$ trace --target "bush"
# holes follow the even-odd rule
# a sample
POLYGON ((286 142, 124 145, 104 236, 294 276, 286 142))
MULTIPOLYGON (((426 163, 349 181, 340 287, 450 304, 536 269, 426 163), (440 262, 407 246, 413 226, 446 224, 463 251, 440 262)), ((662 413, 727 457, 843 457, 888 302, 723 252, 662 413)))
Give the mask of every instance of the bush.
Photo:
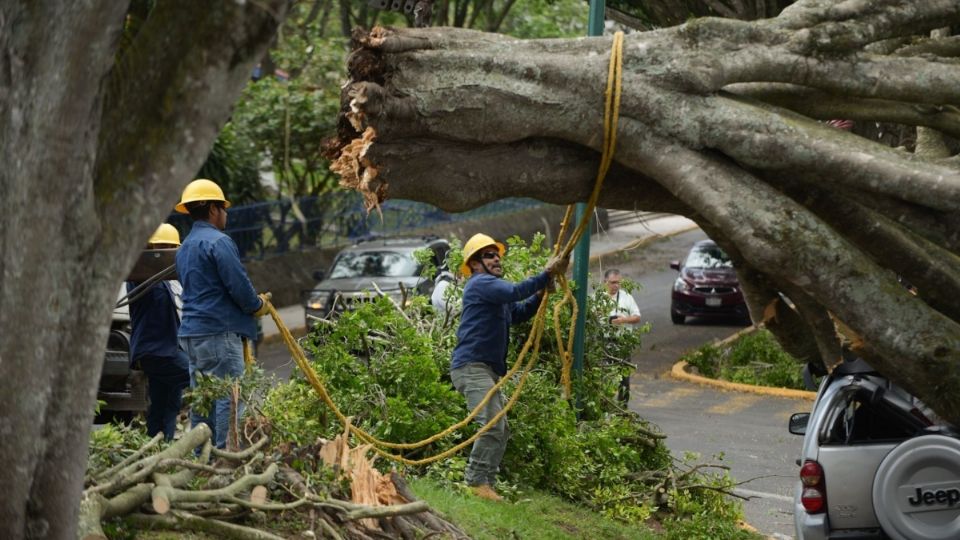
POLYGON ((714 345, 705 345, 683 357, 688 364, 696 367, 703 376, 747 384, 800 389, 805 389, 801 374, 802 364, 783 350, 770 332, 764 329, 742 335, 727 348, 721 349, 714 345))
MULTIPOLYGON (((656 512, 667 511, 678 517, 715 509, 727 522, 739 515, 739 507, 707 488, 687 492, 667 479, 674 478, 674 463, 657 429, 634 414, 623 410, 614 397, 624 368, 610 359, 625 359, 639 345, 643 331, 619 332, 607 322, 612 300, 600 290, 587 300, 587 352, 579 385, 581 409, 577 411, 562 395, 553 309, 549 309, 538 362, 527 378, 518 403, 508 416, 512 436, 501 467, 505 493, 526 487, 546 489, 610 516, 633 521, 645 520, 656 512)), ((415 442, 440 431, 467 416, 464 398, 452 388, 448 374, 457 321, 444 325, 444 314, 434 314, 425 301, 417 299, 402 312, 385 297, 365 302, 332 323, 321 325, 305 340, 305 347, 336 403, 358 425, 380 438, 397 442, 415 442)), ((304 446, 319 437, 329 438, 343 430, 338 421, 317 397, 302 376, 271 391, 262 409, 282 438, 304 446)), ((510 248, 503 262, 506 278, 515 281, 539 271, 549 254, 540 234, 527 246, 516 237, 509 240, 510 248)), ((420 470, 450 487, 461 487, 466 452, 420 470)), ((476 432, 473 424, 457 433, 409 456, 422 458, 442 451, 476 432)), ((512 328, 508 363, 515 361, 532 323, 512 328)), ((729 486, 729 478, 688 471, 688 484, 729 486)), ((518 390, 518 376, 503 386, 507 396, 518 390)), ((565 334, 570 322, 569 310, 564 310, 559 322, 565 334)), ((448 265, 456 267, 460 255, 455 248, 448 265)), ((382 459, 379 466, 391 466, 382 459)), ((458 296, 462 289, 452 286, 458 296)))

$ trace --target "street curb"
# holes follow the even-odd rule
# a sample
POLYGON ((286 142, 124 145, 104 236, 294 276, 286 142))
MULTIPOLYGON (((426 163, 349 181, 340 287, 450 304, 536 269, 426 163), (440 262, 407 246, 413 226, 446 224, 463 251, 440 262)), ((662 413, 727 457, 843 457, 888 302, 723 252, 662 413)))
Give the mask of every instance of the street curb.
POLYGON ((690 373, 687 370, 688 365, 686 361, 680 360, 671 369, 670 376, 676 379, 729 391, 758 394, 789 399, 802 399, 812 401, 817 397, 815 392, 801 390, 773 387, 757 386, 713 379, 690 373))
POLYGON ((590 255, 589 262, 593 263, 604 257, 608 257, 616 254, 620 252, 640 248, 661 239, 670 237, 694 230, 699 228, 696 224, 691 226, 662 234, 656 234, 637 240, 632 241, 619 247, 600 253, 590 255))
MULTIPOLYGON (((815 400, 816 392, 775 387, 760 386, 713 379, 691 373, 687 370, 688 362, 681 360, 674 364, 669 373, 671 377, 680 380, 717 388, 723 390, 757 394, 792 399, 815 400)), ((722 347, 735 340, 758 329, 758 325, 752 325, 714 343, 714 346, 722 347)))
MULTIPOLYGON (((280 342, 283 340, 280 332, 273 334, 264 336, 259 345, 266 345, 280 342)), ((297 338, 306 335, 306 325, 288 328, 293 337, 297 338)))

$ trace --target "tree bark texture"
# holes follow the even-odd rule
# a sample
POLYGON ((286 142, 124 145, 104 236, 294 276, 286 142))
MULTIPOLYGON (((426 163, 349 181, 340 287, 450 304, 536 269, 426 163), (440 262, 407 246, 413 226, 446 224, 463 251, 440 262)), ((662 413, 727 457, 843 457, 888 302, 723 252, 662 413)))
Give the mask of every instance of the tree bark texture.
POLYGON ((148 237, 174 204, 180 191, 201 164, 229 110, 286 11, 287 0, 197 2, 178 0, 158 3, 129 46, 117 48, 129 2, 11 1, 0 4, 0 193, 0 440, 0 459, 5 463, 0 478, 7 491, 0 505, 0 538, 72 538, 75 534, 88 437, 113 301, 119 286, 148 237))
MULTIPOLYGON (((960 23, 960 3, 951 0, 854 2, 833 0, 799 0, 775 18, 751 22, 710 18, 693 20, 681 26, 625 36, 623 90, 614 170, 603 185, 601 207, 670 211, 688 215, 735 256, 754 320, 771 322, 779 339, 803 358, 834 365, 844 342, 891 379, 922 398, 946 419, 960 424, 960 300, 950 292, 960 285, 957 212, 960 208, 960 168, 956 157, 944 157, 946 143, 929 155, 888 147, 820 122, 837 118, 865 122, 888 121, 923 127, 947 142, 960 133, 960 71, 954 39, 930 31, 960 23), (918 288, 916 297, 898 282, 898 274, 918 288)), ((371 206, 388 197, 422 200, 456 212, 508 196, 529 196, 557 204, 583 201, 591 189, 602 143, 603 99, 611 41, 609 37, 529 41, 457 29, 378 29, 356 37, 349 65, 352 80, 343 89, 338 139, 329 143, 343 183, 362 190, 371 206)))

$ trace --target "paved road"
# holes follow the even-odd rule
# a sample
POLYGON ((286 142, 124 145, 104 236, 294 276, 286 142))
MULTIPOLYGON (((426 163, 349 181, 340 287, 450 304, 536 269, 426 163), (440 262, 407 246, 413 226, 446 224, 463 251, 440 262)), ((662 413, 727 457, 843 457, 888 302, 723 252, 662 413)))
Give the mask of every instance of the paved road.
MULTIPOLYGON (((600 276, 605 268, 614 266, 644 287, 634 294, 645 320, 653 326, 634 359, 639 368, 631 383, 631 408, 660 427, 668 435, 667 444, 677 456, 689 451, 699 453, 702 461, 730 466, 733 477, 740 481, 756 478, 740 487, 740 494, 755 497, 744 504, 747 521, 766 534, 792 538, 793 530, 790 501, 801 439, 786 432, 787 419, 791 413, 810 409, 807 402, 725 392, 673 380, 665 375, 678 357, 702 344, 726 337, 743 328, 739 321, 703 321, 694 319, 683 325, 672 325, 669 316, 669 292, 677 273, 669 268, 669 262, 683 257, 693 242, 706 237, 701 231, 695 230, 662 240, 624 255, 608 257, 592 267, 593 276, 600 276), (712 456, 723 454, 722 462, 712 456)), ((268 370, 283 378, 289 375, 293 364, 282 342, 261 347, 258 357, 268 370)))
POLYGON ((757 478, 739 487, 739 494, 756 497, 743 504, 747 521, 765 534, 792 538, 793 528, 791 503, 793 483, 797 469, 794 462, 799 453, 801 438, 788 434, 786 427, 790 413, 809 410, 809 402, 727 392, 670 379, 666 373, 680 355, 702 344, 726 337, 743 328, 740 322, 690 320, 684 325, 672 325, 669 315, 670 290, 677 273, 669 268, 669 261, 683 258, 693 242, 707 237, 700 231, 691 231, 650 245, 632 259, 614 263, 626 276, 639 282, 644 288, 634 294, 645 320, 653 326, 634 360, 639 367, 631 383, 631 408, 660 427, 668 435, 667 444, 677 457, 688 451, 698 453, 705 462, 725 464, 731 468, 731 475, 739 481, 757 478), (723 454, 722 462, 711 456, 723 454))

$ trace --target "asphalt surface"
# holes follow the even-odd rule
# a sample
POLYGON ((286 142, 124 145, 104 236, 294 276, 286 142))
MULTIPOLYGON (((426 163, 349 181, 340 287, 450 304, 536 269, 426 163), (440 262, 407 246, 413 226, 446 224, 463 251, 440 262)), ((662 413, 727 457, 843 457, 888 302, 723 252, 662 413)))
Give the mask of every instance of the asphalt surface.
POLYGON ((737 487, 737 494, 751 498, 743 503, 747 522, 764 534, 782 538, 792 538, 794 533, 792 517, 792 492, 798 468, 794 463, 799 454, 802 438, 787 433, 787 420, 793 412, 809 411, 810 403, 805 401, 729 392, 671 379, 666 373, 682 354, 703 344, 724 338, 744 328, 739 320, 710 320, 688 319, 685 325, 673 325, 669 317, 670 291, 678 272, 669 268, 670 261, 682 259, 691 245, 707 236, 697 229, 649 245, 630 259, 609 262, 643 287, 634 294, 642 313, 642 322, 650 322, 652 329, 633 358, 639 369, 632 378, 630 408, 660 427, 667 436, 667 445, 677 458, 690 451, 699 455, 699 462, 721 464, 730 468, 730 474, 739 482, 747 482, 737 487))
MULTIPOLYGON (((678 272, 669 268, 670 261, 682 259, 694 241, 707 238, 702 231, 695 230, 659 240, 628 252, 604 257, 590 266, 592 274, 599 277, 606 268, 615 267, 643 288, 633 292, 642 313, 642 322, 650 322, 652 329, 633 358, 638 368, 631 381, 630 408, 660 427, 667 436, 667 445, 677 457, 691 451, 699 456, 698 462, 729 466, 731 476, 743 483, 737 489, 737 494, 750 498, 743 502, 746 520, 763 534, 781 538, 793 538, 792 491, 798 467, 794 463, 799 454, 801 438, 788 434, 786 427, 789 416, 794 412, 809 411, 810 402, 729 392, 671 379, 666 373, 682 354, 703 344, 725 338, 745 327, 739 320, 709 320, 689 319, 685 325, 672 325, 669 315, 670 290, 678 272)), ((262 345, 257 356, 266 369, 282 379, 287 378, 294 365, 283 343, 262 345)))

